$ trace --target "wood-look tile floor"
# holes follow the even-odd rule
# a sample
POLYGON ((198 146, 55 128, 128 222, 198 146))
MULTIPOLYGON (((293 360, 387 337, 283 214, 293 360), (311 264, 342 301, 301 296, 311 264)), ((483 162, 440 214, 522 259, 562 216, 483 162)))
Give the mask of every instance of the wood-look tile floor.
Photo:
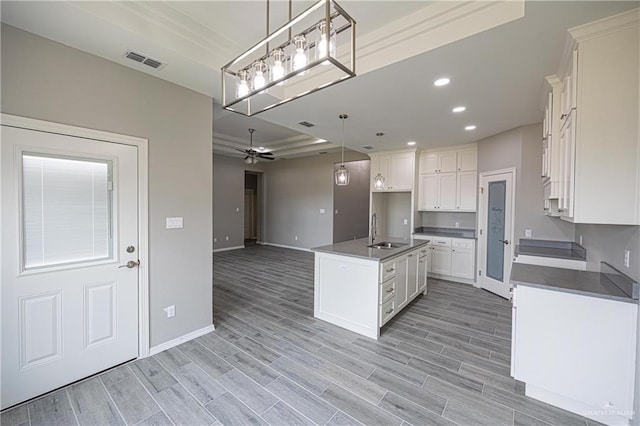
POLYGON ((524 396, 524 386, 509 376, 511 312, 509 302, 470 286, 429 278, 427 296, 421 296, 386 326, 377 342, 313 318, 313 254, 281 248, 254 246, 241 250, 218 253, 214 256, 214 320, 217 331, 145 359, 137 360, 2 413, 2 425, 39 425, 62 424, 101 425, 122 424, 137 425, 312 425, 431 425, 591 425, 589 420, 524 396))

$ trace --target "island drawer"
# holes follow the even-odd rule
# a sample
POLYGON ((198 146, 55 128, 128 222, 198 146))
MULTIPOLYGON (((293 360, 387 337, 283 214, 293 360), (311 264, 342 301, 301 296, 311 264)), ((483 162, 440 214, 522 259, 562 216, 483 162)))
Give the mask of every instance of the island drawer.
POLYGON ((380 305, 380 326, 384 325, 387 321, 393 317, 395 313, 395 297, 382 305, 380 305))
POLYGON ((429 248, 426 246, 422 246, 418 251, 418 255, 420 259, 421 259, 427 256, 429 248))
POLYGON ((383 304, 390 300, 390 299, 395 297, 396 285, 397 279, 393 278, 383 283, 380 287, 379 294, 379 304, 383 304))
POLYGON ((386 281, 390 278, 396 275, 396 268, 397 270, 396 262, 395 260, 391 260, 380 264, 381 271, 380 272, 380 282, 382 283, 386 281))

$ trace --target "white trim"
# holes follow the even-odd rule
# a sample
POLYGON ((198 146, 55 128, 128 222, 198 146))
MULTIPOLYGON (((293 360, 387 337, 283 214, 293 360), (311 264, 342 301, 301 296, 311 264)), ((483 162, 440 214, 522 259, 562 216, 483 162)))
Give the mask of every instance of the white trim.
POLYGON ((213 253, 221 252, 234 250, 246 248, 245 247, 244 245, 240 246, 237 246, 224 248, 216 249, 213 250, 213 253))
POLYGON ((264 242, 260 244, 267 246, 271 246, 283 248, 298 250, 302 251, 311 252, 311 249, 307 248, 292 246, 279 244, 264 242))
POLYGON ((432 278, 436 279, 449 281, 458 283, 471 285, 475 287, 476 287, 476 283, 477 282, 472 279, 462 278, 449 275, 445 275, 429 272, 428 274, 428 278, 432 278))
POLYGON ((149 300, 148 235, 149 206, 148 199, 148 140, 144 138, 113 133, 24 117, 0 113, 0 125, 76 137, 106 142, 123 144, 137 147, 138 153, 138 218, 139 222, 138 239, 138 254, 140 262, 138 269, 139 304, 138 309, 138 358, 144 358, 149 356, 150 347, 149 300))
POLYGON ((171 340, 152 347, 149 350, 148 356, 152 356, 166 350, 201 336, 209 333, 215 331, 215 326, 212 324, 202 328, 183 335, 177 338, 171 340))

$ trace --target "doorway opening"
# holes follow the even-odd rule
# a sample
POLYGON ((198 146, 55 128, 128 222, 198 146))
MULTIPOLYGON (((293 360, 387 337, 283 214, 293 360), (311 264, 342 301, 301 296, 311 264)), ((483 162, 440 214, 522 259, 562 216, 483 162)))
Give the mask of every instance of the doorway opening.
POLYGON ((262 231, 263 218, 262 199, 262 185, 263 181, 261 172, 245 171, 244 196, 244 245, 247 246, 253 245, 263 240, 262 231))

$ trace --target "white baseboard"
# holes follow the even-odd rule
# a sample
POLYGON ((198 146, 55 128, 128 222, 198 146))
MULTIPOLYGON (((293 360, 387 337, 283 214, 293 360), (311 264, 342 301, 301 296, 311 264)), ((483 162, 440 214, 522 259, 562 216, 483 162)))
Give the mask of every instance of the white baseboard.
POLYGON ((215 326, 212 324, 184 335, 161 344, 151 347, 149 351, 149 356, 151 356, 178 345, 206 334, 215 330, 215 326))
POLYGON ((292 246, 285 245, 272 243, 264 242, 263 242, 260 244, 267 246, 271 246, 283 248, 298 250, 302 251, 311 252, 311 249, 307 248, 292 246))
POLYGON ((455 277, 448 275, 444 275, 430 272, 428 275, 429 278, 434 278, 444 280, 461 283, 476 286, 476 284, 474 280, 463 278, 455 277))
POLYGON ((213 250, 213 253, 227 251, 241 249, 245 248, 245 246, 243 245, 241 246, 237 246, 224 248, 216 249, 213 250))

